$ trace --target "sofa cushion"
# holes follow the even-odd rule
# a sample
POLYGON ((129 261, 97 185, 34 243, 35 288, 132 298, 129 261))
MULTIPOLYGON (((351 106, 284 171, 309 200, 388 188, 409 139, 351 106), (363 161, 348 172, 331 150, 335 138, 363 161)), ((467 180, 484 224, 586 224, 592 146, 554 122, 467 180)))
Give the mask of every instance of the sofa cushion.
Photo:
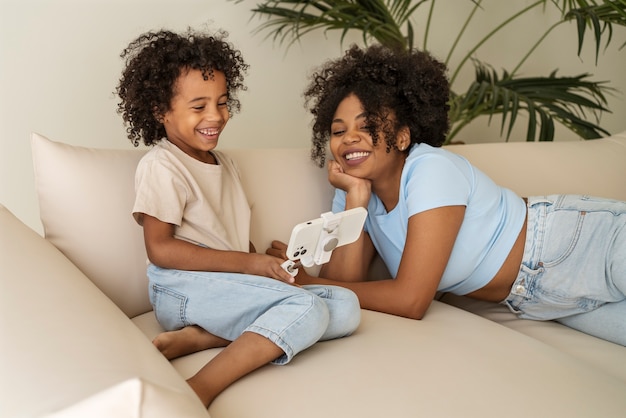
MULTIPOLYGON (((485 319, 434 300, 424 319, 418 321, 363 309, 361 324, 354 334, 346 338, 320 342, 299 354, 287 366, 267 365, 236 382, 216 398, 209 408, 211 416, 223 418, 253 417, 257 418, 380 417, 406 418, 419 417, 486 417, 504 414, 509 417, 524 417, 536 415, 551 417, 622 417, 626 403, 626 383, 546 344, 485 319)), ((185 379, 192 375, 221 350, 211 349, 172 360, 173 365, 185 379)), ((132 319, 151 339, 160 331, 152 312, 132 319)))
POLYGON ((251 240, 259 252, 264 252, 274 238, 288 242, 292 228, 299 223, 313 219, 330 210, 334 190, 327 180, 327 170, 316 166, 311 160, 309 150, 304 148, 280 149, 225 149, 224 151, 236 161, 241 174, 243 186, 252 209, 251 230, 251 240))
POLYGON ((137 163, 145 151, 92 149, 55 142, 35 133, 31 139, 36 186, 45 237, 59 249, 119 307, 130 317, 152 310, 148 299, 146 269, 146 256, 141 227, 136 224, 131 215, 134 193, 134 173, 137 163))
POLYGON ((495 303, 476 300, 467 297, 448 294, 441 296, 440 301, 460 308, 543 342, 604 372, 626 383, 626 348, 622 346, 583 333, 553 321, 537 321, 520 319, 504 305, 495 303))

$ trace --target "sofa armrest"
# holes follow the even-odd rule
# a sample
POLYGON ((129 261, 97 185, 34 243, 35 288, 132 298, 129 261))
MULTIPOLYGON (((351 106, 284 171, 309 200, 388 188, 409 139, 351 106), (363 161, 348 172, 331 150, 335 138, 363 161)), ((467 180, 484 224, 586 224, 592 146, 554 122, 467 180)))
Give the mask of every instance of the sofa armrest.
POLYGON ((56 248, 22 223, 0 204, 0 322, 2 341, 0 348, 0 417, 38 416, 60 410, 127 380, 137 379, 158 387, 162 393, 173 393, 172 400, 184 398, 194 412, 186 417, 207 417, 208 413, 191 389, 170 364, 117 306, 109 299, 56 248))

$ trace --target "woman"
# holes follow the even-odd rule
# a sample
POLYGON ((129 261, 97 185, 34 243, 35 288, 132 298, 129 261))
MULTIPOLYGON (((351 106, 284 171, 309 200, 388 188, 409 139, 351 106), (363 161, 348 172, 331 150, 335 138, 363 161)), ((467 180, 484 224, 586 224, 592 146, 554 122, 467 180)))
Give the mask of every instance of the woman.
MULTIPOLYGON (((323 267, 319 278, 300 273, 297 283, 337 284, 355 291, 363 308, 418 319, 424 316, 437 291, 450 292, 482 300, 504 303, 522 318, 557 321, 595 336, 626 345, 626 203, 583 196, 547 196, 524 199, 496 184, 462 157, 440 148, 449 127, 447 115, 449 92, 445 66, 423 51, 398 52, 377 45, 364 49, 353 47, 341 58, 327 63, 313 75, 305 96, 313 117, 313 158, 323 166, 327 144, 334 159, 328 163, 329 182, 337 188, 332 207, 335 212, 359 206, 369 209, 364 232, 356 243, 336 249, 329 263, 323 267), (393 278, 387 280, 365 281, 368 266, 376 253, 380 254, 393 278)), ((284 244, 276 242, 268 253, 284 256, 284 244)))

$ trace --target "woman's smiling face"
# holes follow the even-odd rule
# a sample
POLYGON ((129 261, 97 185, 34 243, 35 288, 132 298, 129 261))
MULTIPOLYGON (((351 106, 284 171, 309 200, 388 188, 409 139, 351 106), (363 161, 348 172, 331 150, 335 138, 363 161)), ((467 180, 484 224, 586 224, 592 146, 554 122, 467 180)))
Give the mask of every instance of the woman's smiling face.
MULTIPOLYGON (((392 147, 388 153, 385 139, 381 134, 376 144, 374 145, 369 129, 366 113, 357 95, 351 94, 342 100, 336 109, 330 129, 330 149, 336 162, 338 162, 345 173, 357 177, 375 181, 380 178, 387 178, 401 172, 405 158, 405 154, 392 147)), ((396 139, 396 144, 400 149, 405 146, 399 143, 405 140, 399 135, 396 139)))

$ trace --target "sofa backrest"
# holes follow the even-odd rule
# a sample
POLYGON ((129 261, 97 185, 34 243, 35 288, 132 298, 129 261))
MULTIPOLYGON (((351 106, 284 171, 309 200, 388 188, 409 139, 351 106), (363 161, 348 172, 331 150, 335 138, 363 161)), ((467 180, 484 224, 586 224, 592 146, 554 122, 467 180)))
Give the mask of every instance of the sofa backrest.
MULTIPOLYGON (((134 198, 134 170, 145 150, 110 150, 85 148, 52 141, 38 134, 32 134, 32 148, 41 218, 46 237, 89 277, 110 298, 130 317, 145 313, 151 309, 148 299, 145 250, 141 228, 135 223, 130 214, 134 198)), ((449 150, 463 155, 497 182, 524 196, 554 193, 584 193, 626 200, 626 132, 609 138, 587 141, 563 142, 531 142, 460 145, 448 146, 449 150)), ((327 181, 326 170, 318 168, 310 161, 308 148, 287 149, 225 149, 239 164, 244 187, 252 208, 252 222, 251 239, 259 252, 264 252, 273 239, 288 240, 291 229, 297 223, 312 219, 329 210, 333 191, 327 181)))
POLYGON ((448 149, 464 156, 474 165, 483 171, 499 184, 509 188, 522 196, 553 194, 587 194, 626 201, 626 131, 609 137, 595 140, 540 142, 518 142, 463 145, 451 145, 448 149))
MULTIPOLYGON (((146 255, 141 227, 136 224, 131 215, 134 198, 134 174, 137 163, 146 150, 111 150, 87 148, 56 142, 35 133, 31 139, 36 184, 44 235, 131 318, 150 310, 146 272, 146 255)), ((259 252, 264 252, 273 238, 288 241, 291 229, 295 224, 312 219, 329 210, 333 190, 326 180, 326 170, 316 167, 310 159, 308 149, 232 149, 227 151, 238 163, 252 212, 251 240, 259 252)))

